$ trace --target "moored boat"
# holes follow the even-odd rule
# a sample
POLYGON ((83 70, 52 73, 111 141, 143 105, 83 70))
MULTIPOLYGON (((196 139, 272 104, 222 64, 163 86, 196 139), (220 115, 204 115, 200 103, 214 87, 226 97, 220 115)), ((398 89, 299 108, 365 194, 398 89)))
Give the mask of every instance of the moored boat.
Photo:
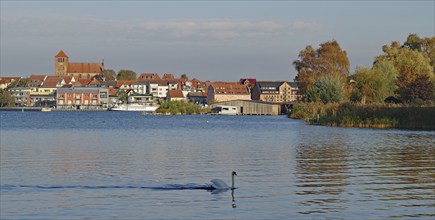
POLYGON ((121 104, 110 109, 110 110, 115 111, 130 111, 147 112, 155 112, 158 108, 159 106, 155 104, 151 105, 147 105, 135 103, 130 103, 132 104, 121 104))

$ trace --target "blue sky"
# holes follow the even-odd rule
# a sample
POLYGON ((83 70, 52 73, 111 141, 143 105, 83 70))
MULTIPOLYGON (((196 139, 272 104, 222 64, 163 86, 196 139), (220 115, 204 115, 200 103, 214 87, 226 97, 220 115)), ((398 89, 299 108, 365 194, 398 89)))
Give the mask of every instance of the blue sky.
POLYGON ((435 35, 435 1, 262 1, 89 1, 1 1, 1 55, 0 72, 1 76, 28 76, 32 74, 54 74, 54 57, 61 48, 70 58, 70 62, 98 62, 104 59, 106 68, 115 69, 131 69, 139 74, 145 72, 184 74, 203 80, 236 81, 240 78, 256 78, 260 80, 292 80, 297 73, 291 63, 298 58, 298 53, 308 45, 312 45, 317 48, 320 43, 335 39, 348 54, 352 71, 358 66, 371 66, 374 57, 380 54, 382 45, 388 44, 395 40, 403 42, 410 33, 416 33, 422 37, 431 37, 435 35))

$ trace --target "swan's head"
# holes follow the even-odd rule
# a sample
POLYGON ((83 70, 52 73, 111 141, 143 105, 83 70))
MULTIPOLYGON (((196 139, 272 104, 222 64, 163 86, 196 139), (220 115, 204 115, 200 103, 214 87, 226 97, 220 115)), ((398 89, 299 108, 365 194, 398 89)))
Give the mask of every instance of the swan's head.
POLYGON ((234 171, 232 171, 232 176, 237 176, 237 173, 234 171))

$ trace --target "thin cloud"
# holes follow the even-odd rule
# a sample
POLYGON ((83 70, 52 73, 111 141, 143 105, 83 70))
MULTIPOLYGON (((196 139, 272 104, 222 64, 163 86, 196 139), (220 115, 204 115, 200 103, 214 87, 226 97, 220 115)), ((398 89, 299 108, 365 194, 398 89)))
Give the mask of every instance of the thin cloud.
POLYGON ((173 21, 115 21, 99 19, 88 17, 60 16, 51 16, 13 15, 11 16, 2 16, 2 35, 9 36, 23 35, 32 36, 53 36, 51 37, 74 35, 72 36, 83 35, 93 37, 110 36, 110 38, 120 38, 148 40, 158 39, 177 40, 190 40, 212 39, 219 40, 247 38, 265 38, 279 36, 287 36, 295 33, 317 31, 324 29, 320 24, 298 21, 291 23, 284 23, 269 21, 217 20, 193 21, 195 20, 173 21))

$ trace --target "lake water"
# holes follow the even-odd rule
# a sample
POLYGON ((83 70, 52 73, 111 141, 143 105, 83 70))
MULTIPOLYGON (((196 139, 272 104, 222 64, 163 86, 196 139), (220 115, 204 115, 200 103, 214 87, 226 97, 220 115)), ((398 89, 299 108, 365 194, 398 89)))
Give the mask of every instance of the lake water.
POLYGON ((1 155, 0 190, 0 219, 7 219, 435 219, 435 133, 428 131, 415 131, 337 128, 305 125, 302 121, 273 116, 144 116, 139 113, 122 112, 0 112, 1 119, 0 136, 1 155), (230 184, 232 170, 238 171, 235 183, 237 189, 219 192, 197 189, 217 177, 230 184))

